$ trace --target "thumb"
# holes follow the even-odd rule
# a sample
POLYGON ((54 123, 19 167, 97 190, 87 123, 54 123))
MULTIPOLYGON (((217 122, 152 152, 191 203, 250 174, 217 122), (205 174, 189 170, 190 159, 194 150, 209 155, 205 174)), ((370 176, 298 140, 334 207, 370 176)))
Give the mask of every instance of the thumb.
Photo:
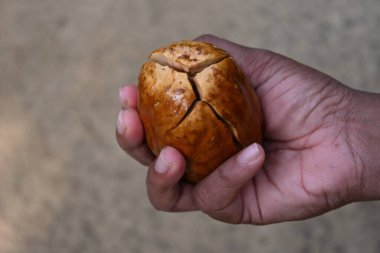
POLYGON ((209 214, 227 208, 234 202, 235 198, 240 191, 246 184, 250 180, 256 175, 264 163, 265 155, 263 148, 259 145, 255 143, 247 147, 234 156, 229 159, 207 177, 197 184, 193 191, 195 201, 199 209, 209 214))

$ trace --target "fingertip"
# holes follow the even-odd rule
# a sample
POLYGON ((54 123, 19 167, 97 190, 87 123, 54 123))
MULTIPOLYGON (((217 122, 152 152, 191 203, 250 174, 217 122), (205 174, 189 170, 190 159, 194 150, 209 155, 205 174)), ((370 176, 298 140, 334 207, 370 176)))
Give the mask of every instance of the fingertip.
POLYGON ((149 167, 146 181, 147 187, 148 198, 155 209, 163 211, 190 211, 198 209, 194 204, 192 192, 193 188, 191 184, 182 184, 180 181, 185 171, 186 165, 185 159, 179 151, 171 147, 165 147, 160 153, 155 162, 149 167))
POLYGON ((237 162, 241 165, 246 165, 254 163, 261 164, 263 160, 264 162, 265 156, 265 152, 263 148, 260 144, 256 143, 253 143, 239 152, 236 158, 237 162))
POLYGON ((185 160, 182 155, 175 149, 171 147, 164 147, 161 151, 157 158, 148 169, 147 184, 149 189, 155 189, 158 191, 162 191, 162 189, 166 189, 172 187, 178 183, 182 177, 185 171, 186 164, 185 160))
POLYGON ((245 181, 245 178, 252 178, 259 172, 263 165, 265 160, 265 152, 262 146, 257 143, 253 143, 245 148, 236 155, 234 156, 235 164, 236 169, 234 174, 237 179, 238 177, 240 181, 243 182, 245 181))
POLYGON ((165 152, 165 156, 166 156, 171 160, 176 162, 174 163, 177 163, 183 165, 185 163, 185 159, 181 152, 175 148, 171 146, 167 146, 163 149, 165 152))
POLYGON ((200 182, 200 184, 216 186, 224 188, 235 188, 237 189, 243 185, 249 180, 255 176, 261 168, 265 159, 265 153, 260 144, 254 143, 244 149, 237 154, 233 156, 226 161, 222 164, 212 173, 210 175, 200 182))
POLYGON ((134 85, 126 84, 128 85, 124 85, 119 88, 119 100, 122 107, 123 108, 135 108, 137 107, 138 99, 138 90, 136 86, 134 85))
POLYGON ((265 160, 266 156, 265 150, 263 146, 259 143, 254 143, 257 145, 258 151, 258 157, 257 157, 260 163, 263 164, 265 160))
POLYGON ((156 209, 161 210, 169 211, 175 206, 179 199, 181 192, 181 188, 179 183, 184 173, 185 169, 185 160, 179 151, 171 147, 165 147, 160 153, 155 162, 153 162, 149 168, 146 181, 148 196, 152 204, 156 209))
POLYGON ((259 149, 259 158, 263 160, 265 160, 265 157, 266 155, 264 147, 259 143, 254 143, 256 144, 258 149, 259 149))
POLYGON ((154 167, 155 172, 158 174, 168 174, 176 176, 176 180, 179 180, 182 176, 184 172, 186 164, 186 162, 183 156, 179 151, 172 147, 168 146, 164 148, 163 148, 158 157, 156 163, 154 167))
POLYGON ((122 144, 123 148, 131 148, 139 146, 142 144, 144 137, 144 133, 142 125, 138 114, 135 109, 125 109, 120 111, 117 122, 117 132, 118 138, 122 144))

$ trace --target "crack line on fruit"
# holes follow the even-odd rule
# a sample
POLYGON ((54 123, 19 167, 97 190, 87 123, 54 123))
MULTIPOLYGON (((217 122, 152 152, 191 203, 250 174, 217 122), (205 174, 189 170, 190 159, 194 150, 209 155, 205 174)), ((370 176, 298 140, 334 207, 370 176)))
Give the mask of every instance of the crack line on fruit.
POLYGON ((199 88, 198 90, 198 86, 196 82, 195 83, 194 75, 187 74, 189 75, 187 75, 188 79, 189 83, 190 83, 193 91, 196 97, 196 100, 201 101, 202 101, 202 97, 199 88))
POLYGON ((198 101, 202 101, 197 85, 194 80, 194 75, 187 74, 188 80, 191 85, 193 92, 196 98, 194 100, 183 116, 178 122, 171 130, 172 130, 179 126, 187 117, 193 110, 198 101))
POLYGON ((195 105, 199 102, 204 102, 211 110, 217 119, 223 123, 226 127, 226 128, 230 130, 231 136, 234 143, 239 149, 243 149, 244 145, 239 141, 238 135, 232 124, 228 121, 223 118, 212 104, 205 100, 203 98, 201 94, 200 90, 196 81, 194 78, 195 75, 187 74, 188 80, 191 85, 193 91, 196 98, 194 100, 186 112, 183 116, 178 122, 171 130, 172 130, 178 127, 188 116, 194 109, 195 105))
POLYGON ((198 99, 194 100, 186 112, 183 116, 178 122, 171 130, 170 128, 170 131, 178 127, 187 117, 194 109, 195 105, 199 102, 200 102, 200 100, 196 100, 198 99))
POLYGON ((233 141, 239 148, 239 149, 243 149, 244 146, 240 141, 237 135, 236 130, 235 130, 233 125, 228 121, 224 119, 210 103, 206 101, 201 101, 203 102, 208 106, 209 106, 212 111, 218 120, 219 120, 230 130, 233 141))

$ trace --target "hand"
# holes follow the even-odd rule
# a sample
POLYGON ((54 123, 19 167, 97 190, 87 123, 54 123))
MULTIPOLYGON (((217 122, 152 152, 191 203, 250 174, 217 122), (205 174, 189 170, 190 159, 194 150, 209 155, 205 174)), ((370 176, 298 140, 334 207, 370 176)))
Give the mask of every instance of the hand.
POLYGON ((364 174, 361 157, 357 153, 354 140, 350 134, 349 118, 353 103, 354 91, 328 76, 311 68, 269 51, 245 47, 210 35, 205 35, 196 39, 212 43, 229 52, 241 67, 260 100, 265 120, 264 146, 253 144, 228 160, 206 178, 194 186, 180 181, 185 169, 186 161, 178 151, 171 147, 164 148, 156 159, 145 144, 143 129, 136 109, 138 96, 136 86, 125 86, 120 89, 120 97, 123 109, 119 115, 117 137, 119 145, 134 158, 144 164, 149 166, 147 178, 148 197, 155 209, 167 211, 187 211, 200 210, 218 220, 230 223, 242 223, 265 224, 290 220, 304 219, 318 215, 358 199, 364 182, 364 174))

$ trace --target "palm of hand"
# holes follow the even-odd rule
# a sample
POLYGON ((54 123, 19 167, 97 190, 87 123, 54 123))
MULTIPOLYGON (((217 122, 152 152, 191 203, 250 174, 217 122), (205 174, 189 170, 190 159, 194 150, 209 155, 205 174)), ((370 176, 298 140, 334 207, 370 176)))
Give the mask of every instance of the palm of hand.
POLYGON ((262 104, 266 125, 264 141, 264 147, 266 151, 266 160, 263 168, 243 189, 238 197, 243 201, 240 222, 247 223, 269 223, 279 221, 308 218, 338 207, 345 203, 350 192, 347 182, 351 182, 357 178, 349 138, 344 120, 349 92, 335 80, 317 71, 285 58, 278 59, 279 55, 272 55, 268 52, 262 52, 262 59, 268 58, 259 64, 253 60, 257 55, 247 55, 239 62, 241 66, 245 66, 244 70, 250 77, 262 104))

